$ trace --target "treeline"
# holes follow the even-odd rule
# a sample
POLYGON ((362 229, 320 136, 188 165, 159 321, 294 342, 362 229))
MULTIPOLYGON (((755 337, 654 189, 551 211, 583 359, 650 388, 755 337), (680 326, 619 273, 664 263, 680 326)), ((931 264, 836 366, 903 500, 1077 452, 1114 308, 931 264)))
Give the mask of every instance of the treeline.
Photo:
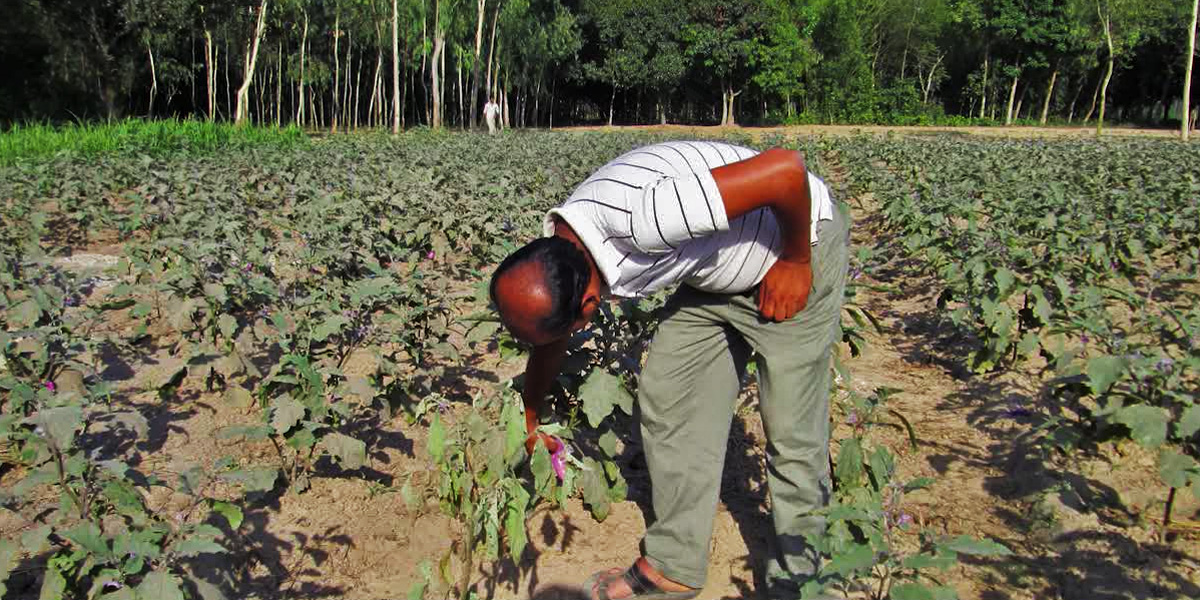
POLYGON ((1186 111, 1185 77, 1193 47, 1196 0, 442 0, 5 0, 0 29, 0 123, 175 116, 343 130, 364 127, 469 127, 477 122, 488 97, 502 103, 505 123, 516 127, 590 123, 895 123, 1052 121, 1087 122, 1099 119, 1178 126, 1186 111))

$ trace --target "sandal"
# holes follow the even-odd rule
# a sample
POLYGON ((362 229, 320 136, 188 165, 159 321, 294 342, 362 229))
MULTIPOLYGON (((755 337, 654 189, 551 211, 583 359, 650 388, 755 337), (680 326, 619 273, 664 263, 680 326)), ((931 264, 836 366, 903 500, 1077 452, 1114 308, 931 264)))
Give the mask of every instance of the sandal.
POLYGON ((619 600, 687 600, 699 595, 700 589, 676 592, 663 590, 655 583, 644 575, 636 563, 623 571, 619 569, 612 569, 595 573, 585 582, 582 590, 590 600, 614 600, 608 594, 609 586, 619 580, 623 580, 632 591, 632 595, 625 597, 619 600))

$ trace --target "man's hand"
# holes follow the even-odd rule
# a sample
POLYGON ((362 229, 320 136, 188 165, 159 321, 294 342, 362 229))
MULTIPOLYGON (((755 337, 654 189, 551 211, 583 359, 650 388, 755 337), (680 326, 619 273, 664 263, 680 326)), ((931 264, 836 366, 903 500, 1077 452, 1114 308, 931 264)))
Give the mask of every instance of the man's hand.
POLYGON ((812 284, 812 272, 810 263, 780 258, 766 273, 760 284, 758 294, 758 307, 761 313, 766 319, 776 322, 786 321, 806 307, 812 284))
POLYGON ((544 433, 535 430, 530 432, 526 440, 525 444, 528 456, 532 456, 534 451, 535 445, 539 440, 552 455, 559 450, 560 444, 557 439, 544 433))

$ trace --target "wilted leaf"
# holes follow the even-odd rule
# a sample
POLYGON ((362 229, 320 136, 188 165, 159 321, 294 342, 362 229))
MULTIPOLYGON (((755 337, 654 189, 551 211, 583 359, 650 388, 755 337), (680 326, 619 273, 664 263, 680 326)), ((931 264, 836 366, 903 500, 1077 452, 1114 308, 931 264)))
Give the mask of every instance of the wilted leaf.
POLYGON ((1124 357, 1110 356, 1100 356, 1088 360, 1086 369, 1091 389, 1094 395, 1100 395, 1107 391, 1111 385, 1120 379, 1128 365, 1128 361, 1124 357))
POLYGON ((206 296, 214 300, 218 303, 222 304, 226 302, 228 298, 225 286, 219 283, 211 282, 203 285, 203 290, 206 296))
POLYGON ((326 318, 321 324, 314 328, 310 338, 315 341, 324 341, 333 335, 339 334, 344 326, 350 323, 349 319, 340 314, 334 314, 326 318))
POLYGON ((1143 405, 1135 405, 1121 408, 1114 414, 1114 420, 1127 426, 1131 431, 1131 437, 1140 444, 1148 448, 1154 448, 1160 445, 1166 440, 1168 423, 1168 416, 1164 410, 1158 407, 1143 405))
POLYGON ((325 449, 336 458, 343 468, 353 470, 362 467, 366 459, 366 446, 364 442, 340 433, 330 433, 322 438, 321 442, 325 449))
POLYGON ((152 571, 145 575, 142 581, 136 588, 137 600, 185 600, 178 578, 166 572, 158 571, 152 571))
POLYGON ((275 433, 282 435, 299 423, 305 415, 305 407, 289 395, 285 394, 274 398, 271 404, 271 426, 275 433))
POLYGON ((942 542, 938 546, 959 553, 964 554, 984 556, 1007 556, 1013 554, 1008 548, 994 541, 976 539, 962 535, 942 542))
POLYGON ((1200 430, 1200 403, 1184 409, 1176 426, 1176 435, 1180 438, 1186 440, 1200 430))
POLYGON ((589 457, 585 460, 585 468, 580 476, 580 482, 583 494, 583 500, 588 506, 594 518, 598 521, 605 521, 610 511, 610 504, 608 496, 608 485, 600 465, 593 458, 589 457))
POLYGON ((62 407, 43 409, 27 420, 37 427, 42 427, 47 436, 59 450, 66 451, 72 447, 76 431, 83 425, 83 412, 81 406, 66 406, 62 407))
POLYGON ((224 339, 232 341, 236 332, 238 324, 236 318, 229 314, 223 313, 217 319, 219 329, 224 339))
POLYGON ((607 431, 599 438, 598 443, 600 447, 607 457, 611 457, 615 456, 616 452, 617 437, 611 430, 607 431))
POLYGON ((214 501, 212 507, 212 511, 224 517, 232 530, 236 531, 240 526, 244 519, 243 513, 240 507, 230 502, 218 501, 214 501))
POLYGON ((235 407, 241 409, 247 409, 254 405, 254 398, 251 392, 240 385, 234 384, 227 387, 223 396, 226 402, 235 407))
POLYGON ((893 585, 889 596, 891 600, 935 600, 934 594, 928 586, 917 583, 906 582, 893 585))
POLYGON ((236 425, 219 429, 215 436, 220 439, 229 439, 242 438, 248 441, 264 441, 270 438, 272 431, 268 426, 262 425, 236 425))
POLYGON ((871 547, 865 544, 854 544, 844 552, 836 554, 831 558, 825 569, 829 572, 845 576, 849 576, 857 571, 870 568, 874 563, 874 553, 871 547))
POLYGON ((1187 486, 1190 477, 1196 475, 1198 465, 1194 459, 1168 447, 1160 451, 1158 462, 1160 478, 1170 487, 1177 488, 1183 488, 1187 486))
MULTIPOLYGON (((38 554, 44 551, 48 546, 48 538, 52 530, 52 525, 44 525, 25 532, 21 536, 21 548, 26 552, 32 555, 38 554)), ((0 556, 0 570, 5 563, 0 556)), ((0 576, 0 581, 4 580, 3 576, 0 576)))
POLYGON ((579 387, 578 394, 583 404, 583 410, 591 427, 598 427, 601 421, 611 413, 615 404, 623 407, 627 404, 632 407, 632 397, 621 382, 619 378, 601 369, 596 368, 588 375, 583 384, 579 387))
POLYGON ((187 557, 191 557, 201 554, 216 554, 228 552, 226 549, 212 540, 198 537, 190 537, 176 544, 173 549, 175 553, 187 557))
POLYGON ((101 560, 109 559, 113 553, 98 526, 91 522, 86 522, 62 532, 62 536, 81 548, 94 555, 101 560))
POLYGON ((123 425, 128 429, 133 431, 137 436, 139 440, 148 437, 149 429, 148 421, 141 413, 134 410, 125 410, 111 413, 113 420, 123 425))
POLYGON ((445 447, 445 429, 442 423, 439 415, 435 413, 430 426, 427 441, 427 449, 435 463, 441 462, 445 447))
POLYGON ((863 456, 861 443, 855 438, 843 439, 838 453, 835 471, 835 476, 842 485, 852 488, 858 486, 863 472, 863 456))
POLYGON ((279 473, 278 468, 268 467, 251 467, 253 468, 240 469, 220 474, 221 479, 233 483, 242 485, 246 492, 263 492, 270 491, 274 486, 279 473))

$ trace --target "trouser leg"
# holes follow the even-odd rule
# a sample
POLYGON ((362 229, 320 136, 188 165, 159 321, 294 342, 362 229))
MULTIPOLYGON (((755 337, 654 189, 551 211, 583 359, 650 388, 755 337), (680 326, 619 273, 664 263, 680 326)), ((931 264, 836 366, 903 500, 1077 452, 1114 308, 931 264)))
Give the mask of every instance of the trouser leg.
POLYGON ((669 579, 696 589, 705 584, 713 523, 717 506, 729 428, 748 351, 745 342, 723 321, 711 297, 683 288, 672 300, 672 305, 656 333, 638 385, 642 436, 651 483, 655 522, 649 526, 644 539, 645 558, 669 579))
POLYGON ((813 251, 813 286, 806 309, 783 323, 768 323, 758 317, 755 298, 739 298, 734 304, 742 309, 733 313, 734 324, 757 355, 761 413, 767 438, 767 471, 774 529, 773 552, 766 567, 770 595, 783 597, 793 593, 818 570, 820 558, 804 537, 824 531, 824 520, 810 513, 827 505, 831 490, 828 462, 831 351, 840 334, 840 318, 848 259, 848 222, 842 214, 832 222, 821 222, 820 241, 813 251))

